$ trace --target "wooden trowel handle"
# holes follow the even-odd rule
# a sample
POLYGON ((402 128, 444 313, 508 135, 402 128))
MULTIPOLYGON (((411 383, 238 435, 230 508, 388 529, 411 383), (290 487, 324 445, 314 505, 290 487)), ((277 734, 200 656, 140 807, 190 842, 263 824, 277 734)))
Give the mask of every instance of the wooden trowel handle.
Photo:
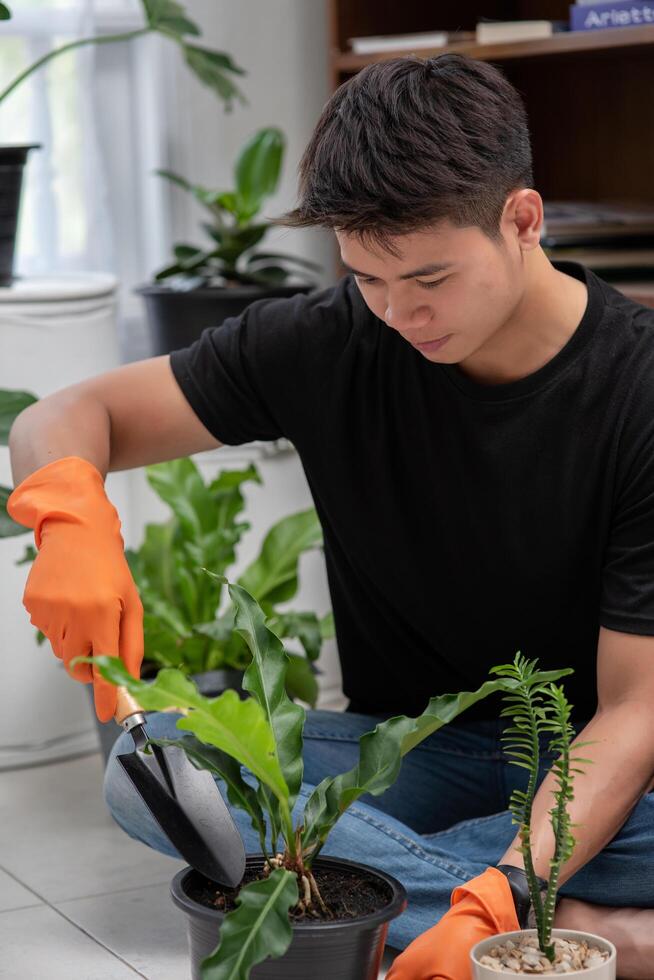
POLYGON ((131 715, 138 713, 143 713, 143 710, 134 697, 123 687, 117 687, 117 704, 114 716, 114 720, 117 724, 122 726, 125 719, 131 715))

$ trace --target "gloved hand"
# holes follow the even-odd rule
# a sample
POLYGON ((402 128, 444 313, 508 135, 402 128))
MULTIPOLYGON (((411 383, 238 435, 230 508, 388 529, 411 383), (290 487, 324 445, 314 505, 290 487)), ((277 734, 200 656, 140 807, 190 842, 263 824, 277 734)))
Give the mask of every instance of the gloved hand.
POLYGON ((453 891, 450 908, 437 924, 416 938, 394 962, 387 976, 387 980, 469 980, 472 974, 469 955, 471 949, 478 941, 500 933, 518 930, 519 926, 512 891, 506 876, 496 868, 490 867, 480 875, 453 891))
POLYGON ((70 676, 84 683, 93 682, 96 713, 101 722, 111 720, 116 708, 116 687, 102 678, 96 668, 88 664, 69 665, 72 658, 93 654, 120 656, 130 673, 138 679, 143 655, 143 609, 135 584, 125 558, 118 514, 106 495, 102 475, 90 462, 75 456, 60 459, 40 468, 25 479, 8 498, 7 510, 15 521, 33 529, 38 552, 27 580, 23 601, 33 624, 47 636, 57 657, 63 660, 70 676))

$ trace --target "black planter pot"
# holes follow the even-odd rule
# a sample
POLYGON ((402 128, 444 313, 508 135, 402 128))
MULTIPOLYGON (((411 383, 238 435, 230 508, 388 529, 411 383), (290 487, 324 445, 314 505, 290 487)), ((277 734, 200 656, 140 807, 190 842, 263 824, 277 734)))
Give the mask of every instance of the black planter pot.
MULTIPOLYGON (((391 897, 387 906, 377 912, 351 920, 317 923, 298 923, 293 926, 293 939, 287 952, 280 958, 267 960, 252 969, 251 980, 377 980, 390 921, 402 913, 406 907, 407 899, 405 888, 393 877, 366 865, 335 858, 320 857, 315 863, 315 869, 345 869, 377 878, 388 886, 391 897)), ((201 980, 200 964, 215 949, 224 913, 206 907, 188 897, 186 890, 198 873, 188 868, 177 873, 171 884, 171 894, 174 904, 188 916, 187 930, 191 960, 191 980, 201 980)), ((262 855, 248 855, 247 867, 262 867, 262 855)))
POLYGON ((10 286, 13 280, 13 268, 20 199, 24 168, 29 151, 40 146, 37 144, 17 146, 0 146, 0 287, 10 286))
POLYGON ((152 355, 159 355, 183 348, 194 342, 207 327, 220 325, 226 318, 239 315, 248 305, 259 299, 289 297, 298 293, 309 293, 315 286, 285 286, 265 288, 253 286, 242 286, 231 288, 204 287, 187 291, 176 291, 164 286, 149 285, 138 288, 136 292, 144 298, 148 320, 152 355))
MULTIPOLYGON (((228 688, 243 693, 242 683, 243 672, 233 669, 227 669, 204 672, 190 676, 202 694, 211 697, 218 695, 228 688)), ((100 722, 95 712, 94 703, 93 684, 86 685, 99 737, 102 758, 105 767, 115 741, 123 731, 113 720, 106 723, 100 722)), ((149 679, 145 673, 142 679, 149 679)))

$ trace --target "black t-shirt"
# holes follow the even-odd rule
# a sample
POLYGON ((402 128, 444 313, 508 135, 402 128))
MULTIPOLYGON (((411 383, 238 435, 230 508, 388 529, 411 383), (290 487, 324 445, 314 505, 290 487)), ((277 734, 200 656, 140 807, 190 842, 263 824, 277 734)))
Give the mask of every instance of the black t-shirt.
MULTIPOLYGON (((589 299, 582 321, 565 346, 544 367, 515 382, 487 386, 473 381, 456 366, 431 363, 368 310, 351 276, 314 295, 255 302, 242 315, 204 332, 199 342, 171 356, 173 372, 191 406, 211 433, 225 445, 287 436, 299 453, 323 528, 326 561, 346 697, 361 711, 418 714, 433 695, 477 688, 492 665, 511 661, 517 649, 545 667, 573 666, 576 672, 564 682, 577 719, 590 718, 596 707, 596 656, 599 627, 654 636, 654 311, 633 303, 580 265, 556 262, 555 267, 587 283, 589 299)), ((492 697, 461 718, 497 717, 499 703, 492 697)))

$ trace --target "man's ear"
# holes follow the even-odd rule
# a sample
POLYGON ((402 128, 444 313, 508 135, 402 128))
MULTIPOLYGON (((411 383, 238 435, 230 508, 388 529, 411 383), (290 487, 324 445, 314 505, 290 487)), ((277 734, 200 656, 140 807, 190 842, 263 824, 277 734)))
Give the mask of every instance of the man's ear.
POLYGON ((528 187, 514 192, 507 198, 503 212, 502 223, 505 233, 517 241, 522 251, 529 251, 539 246, 544 217, 542 198, 538 192, 528 187))

